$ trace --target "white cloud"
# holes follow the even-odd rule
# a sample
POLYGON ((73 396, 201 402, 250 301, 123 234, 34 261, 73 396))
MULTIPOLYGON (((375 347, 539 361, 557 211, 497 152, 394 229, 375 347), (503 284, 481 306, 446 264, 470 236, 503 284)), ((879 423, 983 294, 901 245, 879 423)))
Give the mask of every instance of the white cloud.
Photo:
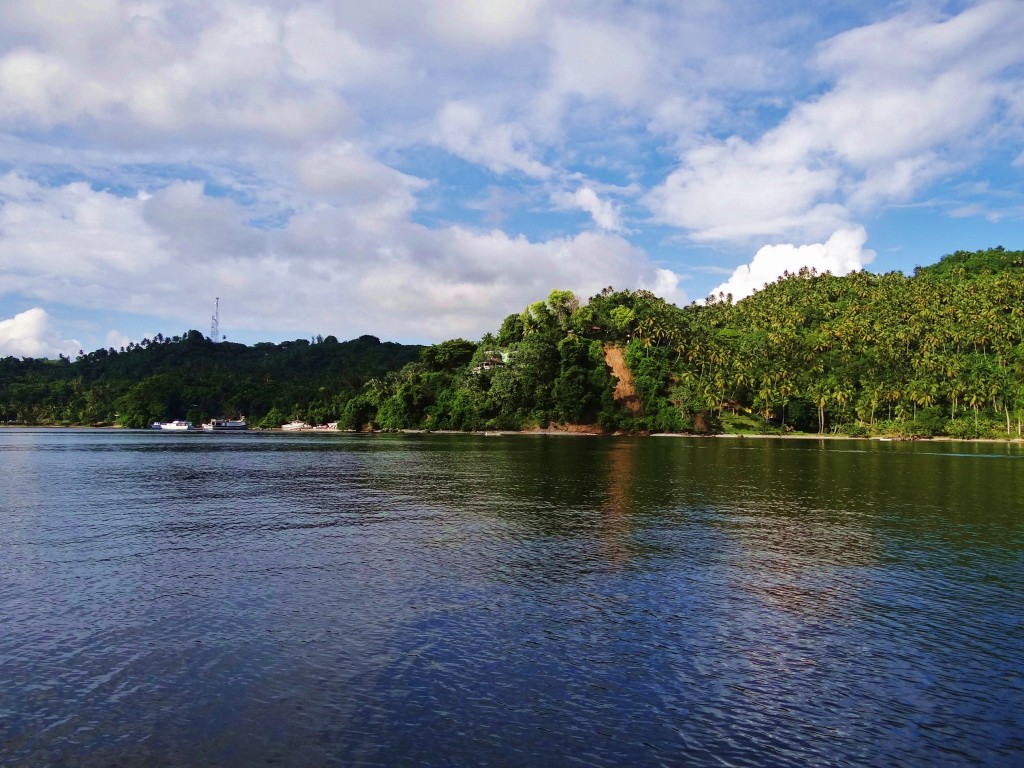
POLYGON ((671 93, 657 101, 652 108, 648 129, 654 133, 672 134, 678 136, 683 143, 689 143, 694 135, 706 128, 713 118, 722 112, 722 106, 706 96, 696 96, 684 97, 671 93))
POLYGON ((640 32, 620 25, 579 18, 559 20, 553 25, 550 42, 554 55, 552 70, 552 86, 556 93, 578 96, 589 100, 608 99, 622 106, 634 105, 650 85, 649 70, 653 46, 640 32))
POLYGON ((304 191, 319 197, 361 206, 389 201, 400 210, 407 212, 416 207, 414 193, 427 187, 427 182, 402 173, 375 160, 349 142, 339 144, 322 147, 301 157, 297 164, 297 174, 304 191))
POLYGON ((665 182, 648 197, 648 203, 660 220, 689 229, 696 240, 742 240, 756 236, 779 235, 796 231, 813 237, 843 224, 846 212, 826 202, 839 182, 838 170, 827 167, 809 167, 801 162, 800 151, 795 159, 785 136, 776 133, 753 145, 734 137, 724 142, 704 146, 687 153, 683 167, 669 175, 665 182))
POLYGON ((127 346, 132 341, 131 337, 115 329, 111 329, 106 335, 105 339, 107 348, 120 349, 127 346))
POLYGON ((750 0, 661 4, 579 0, 377 0, 371 4, 328 0, 5 0, 0 26, 0 166, 16 171, 0 178, 0 291, 46 307, 50 303, 148 313, 147 329, 167 319, 205 328, 213 295, 221 294, 234 327, 401 334, 406 339, 491 329, 491 320, 562 285, 586 292, 587 281, 678 293, 678 274, 658 271, 636 242, 672 243, 679 263, 704 258, 707 244, 739 244, 750 253, 765 242, 820 243, 889 207, 930 197, 951 201, 931 210, 1019 223, 1020 198, 1011 179, 1024 163, 1023 17, 1017 0, 899 4, 873 0, 824 13, 803 5, 794 12, 750 0), (989 191, 966 194, 952 182, 989 175, 980 160, 1000 170, 989 191), (436 146, 476 167, 440 158, 436 146))
POLYGON ((491 124, 485 119, 485 113, 481 108, 463 101, 450 101, 443 106, 437 116, 437 132, 435 138, 437 143, 457 156, 488 168, 497 173, 518 171, 528 176, 540 179, 550 176, 550 169, 531 157, 525 148, 527 132, 523 127, 511 123, 491 124))
POLYGON ((117 0, 91 0, 87 2, 68 2, 64 0, 6 0, 4 10, 5 23, 39 40, 46 40, 55 45, 74 45, 85 36, 104 36, 112 33, 119 24, 123 11, 135 13, 143 10, 147 4, 139 2, 121 2, 117 0))
POLYGON ((300 13, 291 16, 229 0, 213 4, 193 19, 169 2, 122 2, 29 4, 18 0, 16 21, 30 33, 21 46, 10 48, 0 59, 0 121, 23 127, 80 125, 88 130, 140 141, 139 127, 154 133, 227 133, 256 134, 293 140, 332 129, 347 122, 348 108, 336 86, 356 79, 388 61, 386 52, 379 62, 354 41, 337 36, 329 40, 334 60, 325 62, 309 52, 318 40, 308 39, 310 25, 300 13))
POLYGON ((0 179, 0 275, 5 292, 29 295, 44 301, 59 299, 73 305, 104 306, 145 309, 147 305, 132 306, 130 294, 109 295, 108 285, 129 285, 144 276, 163 275, 161 283, 173 282, 171 254, 160 247, 160 237, 138 215, 144 203, 142 197, 124 198, 93 189, 87 184, 80 182, 49 188, 9 173, 0 179))
MULTIPOLYGON (((497 327, 503 317, 548 294, 553 287, 568 289, 585 298, 595 294, 608 284, 635 287, 668 283, 668 276, 650 264, 643 253, 618 236, 590 233, 536 243, 496 231, 481 233, 457 227, 434 233, 423 241, 432 243, 432 252, 416 254, 395 248, 387 253, 359 281, 359 292, 371 299, 382 324, 389 315, 409 314, 420 319, 421 327, 435 338, 455 333, 473 338, 497 327)), ((685 302, 685 296, 677 291, 675 298, 685 302)))
POLYGON ((599 229, 612 232, 619 232, 623 230, 620 208, 608 200, 602 200, 591 186, 583 185, 578 188, 572 193, 557 193, 552 196, 554 202, 561 207, 579 209, 589 214, 599 229))
POLYGON ((749 264, 739 266, 728 280, 712 290, 711 295, 730 294, 737 300, 747 297, 767 284, 776 281, 785 272, 796 273, 803 267, 813 268, 820 273, 829 272, 835 275, 843 275, 862 269, 873 260, 876 254, 873 250, 863 248, 867 238, 865 230, 860 227, 835 231, 826 242, 798 246, 791 244, 767 245, 759 249, 749 264))
POLYGON ((535 34, 538 30, 547 5, 537 0, 518 0, 512 3, 505 0, 447 0, 447 2, 424 2, 428 26, 434 35, 443 40, 465 46, 484 47, 507 46, 535 34))
POLYGON ((680 275, 668 269, 660 268, 653 270, 653 274, 647 274, 639 281, 639 287, 648 290, 669 302, 681 306, 685 305, 688 301, 686 293, 679 287, 680 275))
POLYGON ((817 64, 835 79, 831 88, 819 97, 797 104, 778 125, 752 141, 735 136, 723 141, 710 138, 682 153, 680 165, 646 200, 659 221, 688 229, 696 240, 743 241, 759 236, 817 237, 849 223, 857 213, 907 199, 984 148, 993 115, 1006 96, 1003 73, 1024 62, 1024 19, 1016 2, 985 2, 949 19, 935 18, 913 11, 839 35, 820 46, 817 64))
POLYGON ((201 182, 172 182, 152 195, 140 197, 142 204, 139 211, 149 229, 143 243, 146 249, 137 254, 141 256, 147 251, 154 257, 162 261, 165 257, 156 254, 167 254, 173 257, 175 266, 181 269, 193 264, 203 264, 209 259, 231 255, 244 257, 258 255, 263 246, 263 237, 244 223, 245 213, 231 200, 209 196, 201 182), (159 244, 153 244, 150 239, 155 236, 159 244))
POLYGON ((54 358, 61 354, 71 357, 75 356, 80 347, 79 342, 73 339, 62 339, 51 318, 45 310, 39 307, 34 307, 5 320, 0 320, 0 356, 30 357, 37 358, 54 358))
MULTIPOLYGON (((625 287, 662 287, 683 302, 675 274, 655 267, 642 252, 620 236, 595 232, 537 241, 496 231, 483 232, 456 225, 433 229, 409 221, 407 209, 378 206, 369 217, 364 206, 318 204, 295 215, 281 229, 261 230, 244 221, 236 203, 210 196, 197 182, 175 182, 153 194, 119 198, 79 183, 48 189, 9 175, 0 186, 7 198, 0 212, 0 276, 7 291, 87 307, 142 312, 205 330, 213 297, 218 295, 231 328, 261 329, 268 326, 351 337, 363 333, 427 342, 456 335, 476 337, 497 327, 505 315, 547 294, 555 286, 572 289, 585 298, 609 284, 625 287), (79 210, 94 212, 90 228, 60 224, 65 210, 82 220, 79 210), (115 244, 114 254, 93 244, 115 244), (39 234, 48 228, 54 232, 48 240, 39 234)), ((385 188, 384 200, 395 191, 385 188)))
POLYGON ((353 31, 340 26, 340 21, 328 6, 317 4, 295 6, 283 19, 282 44, 288 60, 287 73, 298 81, 330 83, 334 88, 361 85, 389 76, 387 72, 402 68, 406 63, 401 52, 385 48, 374 48, 360 40, 353 31))

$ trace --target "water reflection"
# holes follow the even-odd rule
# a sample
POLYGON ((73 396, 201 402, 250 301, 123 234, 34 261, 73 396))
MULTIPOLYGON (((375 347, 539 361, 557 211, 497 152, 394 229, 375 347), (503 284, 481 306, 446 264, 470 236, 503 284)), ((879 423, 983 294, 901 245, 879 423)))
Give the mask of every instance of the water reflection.
POLYGON ((0 613, 8 622, 0 638, 0 762, 6 765, 224 765, 563 764, 1010 764, 1024 749, 1024 687, 1020 679, 1024 528, 1017 504, 1024 476, 1020 447, 681 439, 321 435, 167 436, 145 433, 0 431, 0 462, 5 473, 0 546, 0 613))
POLYGON ((608 453, 607 465, 601 473, 607 485, 606 499, 601 511, 601 539, 604 555, 610 567, 620 569, 628 565, 631 552, 630 542, 631 520, 635 512, 634 501, 637 485, 635 467, 637 453, 634 442, 621 440, 613 443, 608 453))

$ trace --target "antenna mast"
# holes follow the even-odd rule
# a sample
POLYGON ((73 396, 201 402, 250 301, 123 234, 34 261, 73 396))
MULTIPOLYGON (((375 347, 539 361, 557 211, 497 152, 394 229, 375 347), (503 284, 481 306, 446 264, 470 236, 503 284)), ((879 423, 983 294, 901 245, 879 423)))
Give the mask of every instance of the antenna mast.
POLYGON ((215 297, 215 310, 211 322, 211 338, 214 343, 218 342, 220 338, 219 323, 219 297, 215 297))

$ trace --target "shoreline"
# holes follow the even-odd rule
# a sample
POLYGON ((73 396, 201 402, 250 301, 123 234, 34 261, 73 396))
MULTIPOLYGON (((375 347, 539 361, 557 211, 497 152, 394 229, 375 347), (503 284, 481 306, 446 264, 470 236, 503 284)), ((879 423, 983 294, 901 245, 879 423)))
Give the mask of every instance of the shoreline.
MULTIPOLYGON (((460 435, 498 437, 530 436, 589 437, 605 438, 610 437, 627 437, 692 439, 829 441, 916 442, 920 443, 939 442, 983 443, 992 444, 1024 444, 1024 437, 955 438, 947 436, 912 438, 877 436, 856 437, 838 434, 792 433, 784 434, 762 433, 728 433, 706 434, 655 432, 607 432, 596 430, 580 429, 477 430, 473 431, 414 429, 384 429, 365 431, 314 428, 295 430, 253 428, 244 432, 251 433, 328 434, 350 434, 460 435)), ((87 430, 102 429, 135 432, 152 432, 157 430, 127 428, 114 425, 86 425, 22 424, 0 423, 0 429, 45 430, 87 430)))

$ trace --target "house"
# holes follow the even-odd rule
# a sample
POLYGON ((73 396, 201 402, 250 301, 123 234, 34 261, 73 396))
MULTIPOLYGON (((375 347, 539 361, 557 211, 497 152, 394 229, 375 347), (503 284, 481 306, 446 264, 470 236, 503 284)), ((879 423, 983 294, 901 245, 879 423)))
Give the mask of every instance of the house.
POLYGON ((502 367, 507 364, 510 358, 510 353, 506 352, 494 351, 489 350, 483 352, 480 363, 472 368, 472 373, 478 375, 485 371, 491 370, 502 367))

